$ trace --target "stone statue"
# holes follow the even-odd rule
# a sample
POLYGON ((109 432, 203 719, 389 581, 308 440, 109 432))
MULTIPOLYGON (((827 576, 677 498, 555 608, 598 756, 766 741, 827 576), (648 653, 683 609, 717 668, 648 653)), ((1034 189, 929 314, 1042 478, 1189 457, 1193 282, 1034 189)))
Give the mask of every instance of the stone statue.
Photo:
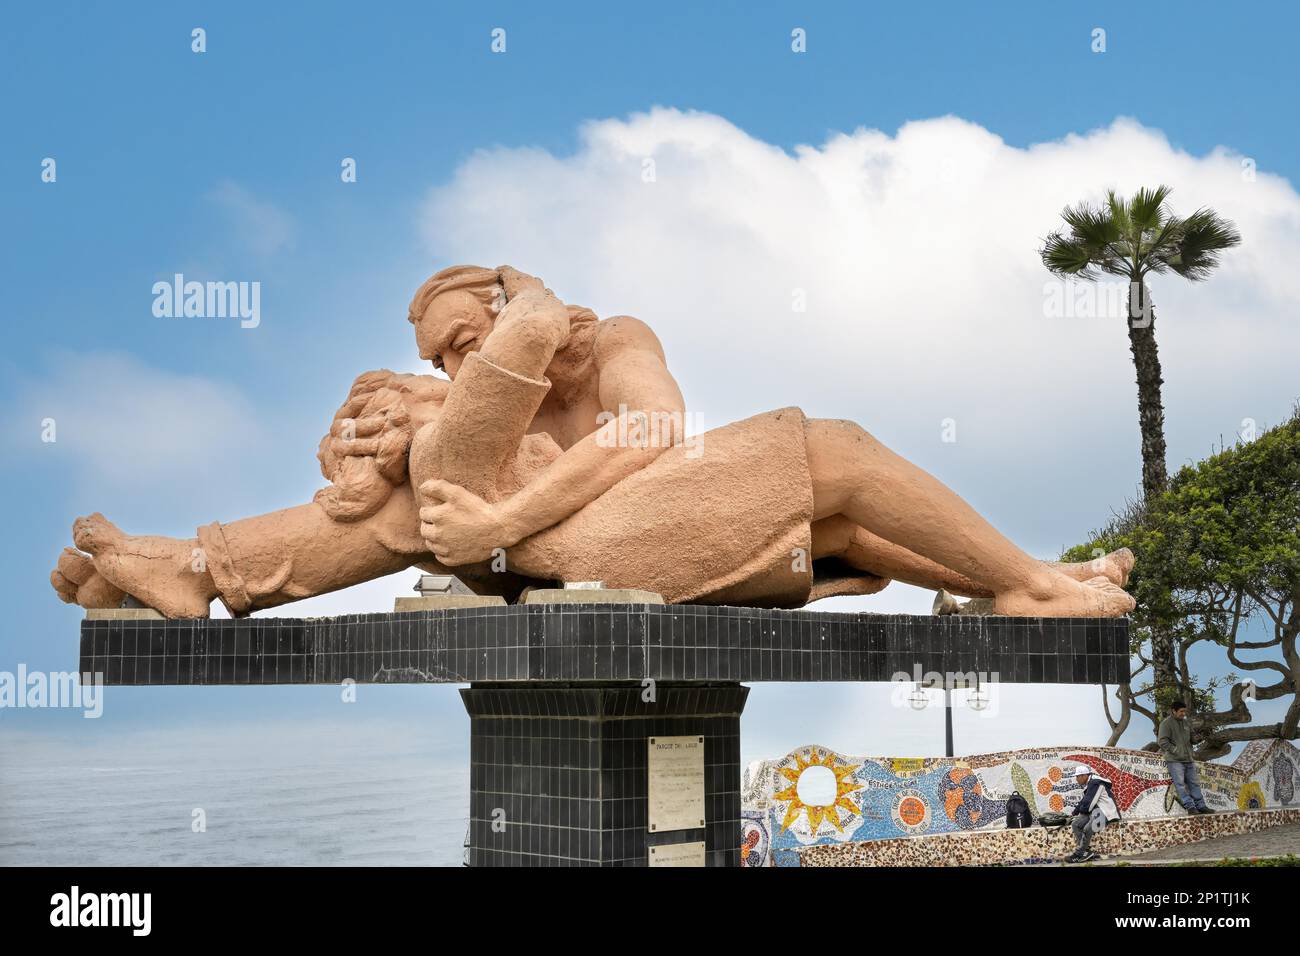
POLYGON ((98 513, 75 520, 72 539, 50 578, 61 599, 88 607, 118 607, 127 596, 170 617, 203 617, 218 597, 235 616, 332 591, 411 567, 459 576, 478 592, 516 598, 523 588, 567 580, 602 580, 607 586, 658 591, 667 601, 793 608, 832 594, 873 594, 893 579, 992 602, 994 613, 1019 616, 1121 616, 1134 606, 1123 587, 1133 562, 1127 550, 1075 565, 1043 562, 1018 549, 942 483, 884 447, 852 421, 807 419, 796 407, 773 411, 686 438, 683 401, 657 337, 647 325, 626 315, 600 320, 588 309, 564 304, 536 278, 511 268, 455 267, 438 272, 419 288, 409 309, 421 357, 451 378, 375 371, 359 376, 317 454, 329 484, 309 503, 255 517, 206 525, 191 539, 126 535, 98 513))

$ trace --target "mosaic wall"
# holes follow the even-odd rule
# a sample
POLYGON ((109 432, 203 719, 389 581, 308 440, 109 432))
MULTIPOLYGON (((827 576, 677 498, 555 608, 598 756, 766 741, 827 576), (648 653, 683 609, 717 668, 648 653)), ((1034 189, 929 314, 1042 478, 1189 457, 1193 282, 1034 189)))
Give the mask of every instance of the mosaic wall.
MULTIPOLYGON (((1062 859, 1076 848, 1069 828, 1035 828, 987 830, 857 842, 813 845, 789 851, 802 867, 897 866, 956 866, 1054 862, 1062 859)), ((1300 808, 1283 808, 1234 813, 1130 819, 1121 826, 1110 826, 1092 840, 1092 849, 1104 856, 1125 856, 1187 844, 1217 837, 1248 833, 1283 825, 1300 823, 1300 808)))
MULTIPOLYGON (((781 759, 754 762, 746 769, 742 791, 743 808, 742 865, 798 865, 797 848, 914 836, 1004 829, 1007 797, 1019 790, 1035 817, 1047 811, 1068 811, 1082 792, 1070 772, 1080 763, 1111 780, 1123 816, 1133 821, 1186 813, 1177 802, 1164 762, 1158 754, 1115 748, 1067 748, 1008 751, 960 758, 877 758, 845 756, 820 746, 802 746, 781 759)), ((1286 741, 1255 741, 1232 764, 1202 763, 1198 766, 1207 803, 1214 810, 1300 807, 1295 790, 1300 772, 1300 751, 1286 741)))

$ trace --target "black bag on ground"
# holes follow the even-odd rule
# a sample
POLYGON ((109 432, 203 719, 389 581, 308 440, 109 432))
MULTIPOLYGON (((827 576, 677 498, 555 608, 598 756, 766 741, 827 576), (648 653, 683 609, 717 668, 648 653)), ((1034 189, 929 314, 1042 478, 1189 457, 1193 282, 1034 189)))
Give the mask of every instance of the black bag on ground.
POLYGON ((1033 819, 1027 801, 1018 791, 1013 791, 1006 804, 1006 828, 1011 829, 1026 828, 1032 825, 1033 819))

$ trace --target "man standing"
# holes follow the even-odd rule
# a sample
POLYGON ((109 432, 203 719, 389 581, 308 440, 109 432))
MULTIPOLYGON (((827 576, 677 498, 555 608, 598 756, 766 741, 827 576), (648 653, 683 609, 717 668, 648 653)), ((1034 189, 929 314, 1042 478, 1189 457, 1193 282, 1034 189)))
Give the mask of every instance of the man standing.
POLYGON ((1187 707, 1184 701, 1174 701, 1170 714, 1159 726, 1158 743, 1170 773, 1172 782, 1180 802, 1189 814, 1197 813, 1206 814, 1213 812, 1205 803, 1191 749, 1191 731, 1187 716, 1187 707))
POLYGON ((1076 843, 1076 850, 1065 862, 1084 863, 1097 858, 1097 854, 1090 849, 1090 842, 1093 836, 1105 829, 1108 824, 1121 821, 1121 816, 1113 792, 1111 780, 1096 774, 1087 765, 1078 765, 1075 772, 1076 783, 1084 790, 1071 816, 1071 826, 1076 843))

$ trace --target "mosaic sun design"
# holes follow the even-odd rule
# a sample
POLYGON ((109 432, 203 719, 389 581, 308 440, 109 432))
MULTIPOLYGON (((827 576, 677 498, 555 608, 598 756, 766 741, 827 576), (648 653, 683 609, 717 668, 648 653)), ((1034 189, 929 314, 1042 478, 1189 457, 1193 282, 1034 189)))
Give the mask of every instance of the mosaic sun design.
POLYGON ((782 830, 788 830, 802 812, 806 814, 810 832, 816 835, 824 819, 842 833, 844 822, 838 812, 843 809, 850 818, 858 813, 858 807, 847 795, 863 787, 850 776, 860 765, 839 763, 834 752, 810 748, 805 752, 794 753, 795 767, 781 767, 778 773, 791 783, 786 788, 773 794, 774 800, 789 801, 788 808, 781 825, 782 830), (817 805, 804 803, 798 794, 799 781, 804 772, 813 767, 825 768, 834 775, 836 790, 832 803, 817 805))

